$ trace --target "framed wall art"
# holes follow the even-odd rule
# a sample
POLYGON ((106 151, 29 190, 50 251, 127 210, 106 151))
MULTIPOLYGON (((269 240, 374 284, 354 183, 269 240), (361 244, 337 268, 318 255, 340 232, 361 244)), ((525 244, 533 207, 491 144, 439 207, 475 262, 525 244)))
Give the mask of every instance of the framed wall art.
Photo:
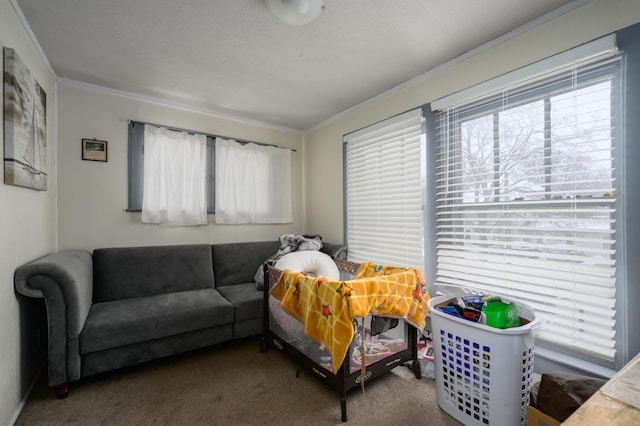
POLYGON ((94 161, 107 162, 107 142, 94 139, 82 139, 82 159, 85 160, 94 161))
POLYGON ((3 47, 4 64, 3 94, 4 118, 4 184, 14 185, 42 191, 47 191, 47 157, 46 124, 46 94, 19 57, 15 50, 11 48, 3 47))

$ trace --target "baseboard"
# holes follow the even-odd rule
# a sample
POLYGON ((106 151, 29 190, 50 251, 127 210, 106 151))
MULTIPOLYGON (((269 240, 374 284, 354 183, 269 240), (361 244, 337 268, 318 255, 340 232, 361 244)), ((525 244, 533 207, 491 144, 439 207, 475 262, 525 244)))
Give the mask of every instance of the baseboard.
POLYGON ((39 368, 37 373, 34 378, 27 391, 21 400, 14 414, 9 423, 9 426, 14 426, 17 420, 33 391, 41 375, 44 371, 47 365, 46 359, 39 368))

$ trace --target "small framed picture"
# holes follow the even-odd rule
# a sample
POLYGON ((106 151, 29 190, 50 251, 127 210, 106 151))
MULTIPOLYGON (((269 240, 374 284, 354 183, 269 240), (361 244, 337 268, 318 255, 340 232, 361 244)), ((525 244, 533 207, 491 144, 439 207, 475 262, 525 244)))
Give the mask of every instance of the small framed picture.
POLYGON ((107 162, 107 141, 101 141, 93 139, 82 139, 82 159, 85 160, 94 161, 107 162))

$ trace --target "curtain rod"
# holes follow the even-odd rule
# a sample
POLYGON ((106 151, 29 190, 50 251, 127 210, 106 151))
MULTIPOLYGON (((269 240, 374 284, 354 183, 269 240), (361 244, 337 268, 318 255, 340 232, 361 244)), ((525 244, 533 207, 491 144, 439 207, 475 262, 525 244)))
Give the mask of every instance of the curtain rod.
POLYGON ((278 148, 283 149, 288 149, 294 152, 297 152, 297 150, 292 148, 285 147, 281 147, 277 145, 253 141, 234 138, 221 135, 217 135, 209 133, 196 131, 182 128, 154 123, 135 120, 129 120, 130 123, 134 124, 150 125, 158 127, 164 127, 171 130, 180 131, 193 134, 198 134, 208 136, 215 138, 220 138, 233 140, 240 143, 250 143, 259 145, 264 146, 269 146, 278 148))

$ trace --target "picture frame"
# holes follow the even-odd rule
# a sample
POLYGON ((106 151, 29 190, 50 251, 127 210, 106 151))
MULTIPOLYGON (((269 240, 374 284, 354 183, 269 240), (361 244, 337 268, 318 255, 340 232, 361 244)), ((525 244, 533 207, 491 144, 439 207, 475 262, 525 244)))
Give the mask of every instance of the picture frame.
POLYGON ((3 85, 4 159, 4 184, 13 185, 41 191, 47 191, 47 157, 46 94, 14 49, 3 47, 4 68, 3 85))
POLYGON ((107 141, 103 141, 94 139, 82 139, 82 160, 94 161, 103 162, 107 162, 108 158, 107 141))

